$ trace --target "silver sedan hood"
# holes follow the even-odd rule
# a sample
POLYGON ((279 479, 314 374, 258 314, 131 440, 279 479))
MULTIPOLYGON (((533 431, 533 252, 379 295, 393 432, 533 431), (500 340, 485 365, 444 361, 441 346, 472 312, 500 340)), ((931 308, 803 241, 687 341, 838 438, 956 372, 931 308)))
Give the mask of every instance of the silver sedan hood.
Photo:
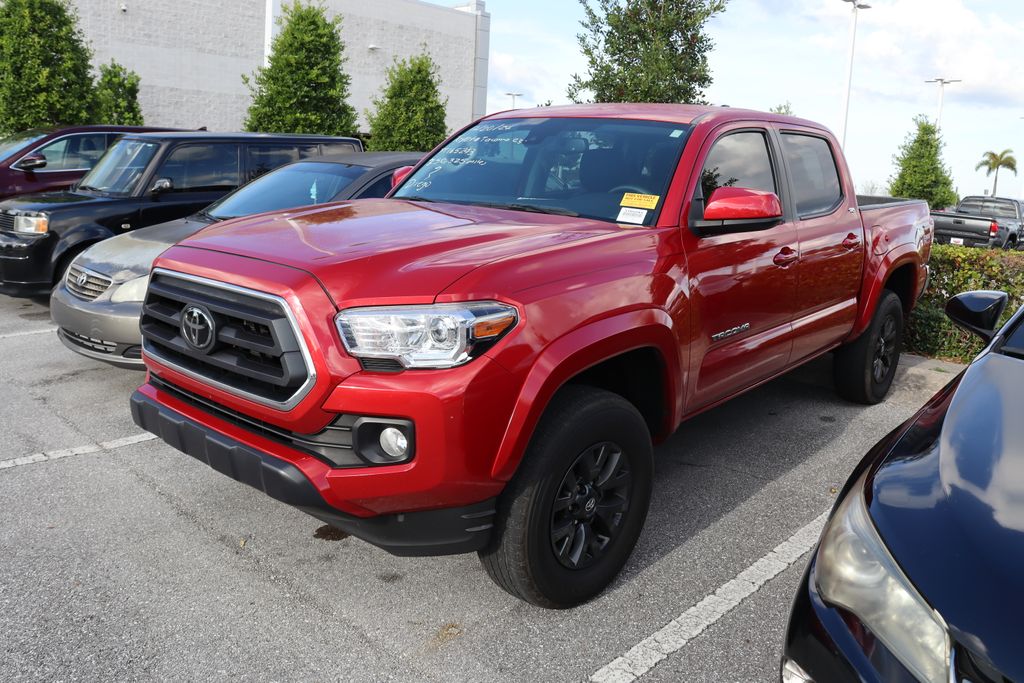
POLYGON ((193 217, 189 217, 125 233, 100 242, 84 251, 75 261, 78 265, 110 278, 115 282, 122 282, 148 274, 156 257, 172 245, 210 225, 210 221, 193 217))

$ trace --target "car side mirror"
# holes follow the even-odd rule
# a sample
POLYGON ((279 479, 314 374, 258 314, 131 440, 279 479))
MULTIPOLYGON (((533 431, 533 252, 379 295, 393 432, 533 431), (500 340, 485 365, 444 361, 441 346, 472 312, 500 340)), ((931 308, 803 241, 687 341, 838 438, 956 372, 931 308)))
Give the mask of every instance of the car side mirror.
POLYGON ((401 184, 412 171, 415 166, 405 166, 397 168, 394 172, 393 171, 391 185, 394 188, 401 184))
POLYGON ((155 195, 173 190, 173 181, 169 178, 157 178, 150 189, 150 193, 155 195))
POLYGON ((991 341, 999 327, 999 322, 1008 302, 1008 295, 1002 291, 984 290, 978 290, 961 293, 951 298, 945 306, 945 313, 954 324, 980 337, 986 342, 991 341))
POLYGON ((781 222, 783 215, 781 202, 776 193, 738 187, 720 187, 714 190, 704 206, 703 217, 693 222, 696 229, 703 235, 727 234, 725 233, 767 229, 781 222))
POLYGON ((17 165, 18 169, 29 171, 43 168, 47 166, 47 159, 41 154, 31 154, 24 157, 17 165))

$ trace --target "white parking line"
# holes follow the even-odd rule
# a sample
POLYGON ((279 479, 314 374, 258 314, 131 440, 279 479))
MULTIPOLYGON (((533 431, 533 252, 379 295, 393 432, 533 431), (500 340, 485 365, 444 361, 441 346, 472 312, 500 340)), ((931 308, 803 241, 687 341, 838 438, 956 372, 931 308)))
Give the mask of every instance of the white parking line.
POLYGON ((0 340, 5 339, 19 337, 36 335, 41 334, 52 333, 57 330, 57 326, 50 326, 45 328, 2 334, 0 334, 0 340))
POLYGON ((155 435, 148 433, 144 433, 99 443, 87 444, 71 448, 46 451, 8 460, 0 460, 0 469, 10 468, 69 457, 70 456, 112 450, 133 444, 156 439, 155 435))
POLYGON ((816 544, 829 513, 825 512, 803 527, 768 553, 663 627, 590 676, 591 683, 629 683, 643 676, 669 655, 679 650, 798 560, 816 544))

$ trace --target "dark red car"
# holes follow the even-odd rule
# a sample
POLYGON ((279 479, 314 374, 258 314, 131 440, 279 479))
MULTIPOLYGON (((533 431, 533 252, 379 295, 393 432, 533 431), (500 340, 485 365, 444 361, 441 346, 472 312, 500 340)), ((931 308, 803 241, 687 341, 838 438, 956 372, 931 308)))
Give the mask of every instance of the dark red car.
POLYGON ((494 114, 458 132, 409 172, 387 199, 365 199, 253 216, 210 226, 161 254, 152 272, 140 322, 148 381, 131 398, 135 423, 224 474, 401 556, 477 551, 493 580, 514 595, 547 608, 575 605, 603 589, 625 564, 644 524, 654 477, 652 446, 685 420, 826 352, 835 351, 835 380, 841 396, 868 404, 883 400, 894 378, 905 319, 926 286, 933 225, 924 201, 857 197, 836 137, 818 124, 786 116, 718 107, 609 104, 540 108, 494 114))
POLYGON ((0 199, 16 195, 65 189, 83 177, 99 159, 110 145, 123 133, 170 130, 165 128, 107 125, 95 125, 52 129, 32 129, 12 134, 0 140, 0 199))

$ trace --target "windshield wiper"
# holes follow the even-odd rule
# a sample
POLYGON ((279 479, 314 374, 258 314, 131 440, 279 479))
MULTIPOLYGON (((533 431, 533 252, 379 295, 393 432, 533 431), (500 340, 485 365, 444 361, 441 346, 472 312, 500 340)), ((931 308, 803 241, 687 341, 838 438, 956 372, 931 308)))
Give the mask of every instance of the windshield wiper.
POLYGON ((439 200, 432 199, 427 197, 414 195, 410 195, 406 196, 393 197, 397 199, 427 202, 436 202, 439 200))
POLYGON ((519 203, 504 203, 474 202, 475 205, 493 208, 557 215, 563 216, 578 217, 579 213, 560 207, 539 206, 519 203))

